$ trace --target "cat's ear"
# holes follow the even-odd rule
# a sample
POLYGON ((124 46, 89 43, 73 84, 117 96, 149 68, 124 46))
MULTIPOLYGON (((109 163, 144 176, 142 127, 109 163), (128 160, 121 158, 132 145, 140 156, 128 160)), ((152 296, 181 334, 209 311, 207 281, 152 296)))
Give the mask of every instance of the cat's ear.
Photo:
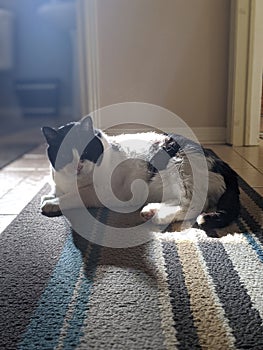
POLYGON ((45 137, 48 144, 51 145, 55 143, 57 139, 58 135, 57 131, 54 129, 50 127, 44 127, 43 126, 42 131, 45 137))
POLYGON ((89 116, 84 117, 80 122, 82 130, 91 131, 95 130, 93 128, 93 122, 91 117, 89 116))

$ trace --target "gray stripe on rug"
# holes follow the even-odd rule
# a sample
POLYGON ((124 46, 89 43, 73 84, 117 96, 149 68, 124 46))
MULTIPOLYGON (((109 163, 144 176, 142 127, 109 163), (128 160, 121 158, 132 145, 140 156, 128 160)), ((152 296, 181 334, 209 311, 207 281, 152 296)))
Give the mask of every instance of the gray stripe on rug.
POLYGON ((194 319, 194 323, 197 328, 197 332, 202 349, 224 350, 233 349, 235 340, 232 334, 232 330, 229 326, 228 321, 225 316, 224 310, 215 290, 212 278, 209 274, 205 262, 197 244, 196 239, 191 240, 176 240, 177 251, 181 262, 184 274, 185 282, 189 295, 191 311, 194 319))
POLYGON ((252 302, 237 272, 234 268, 233 263, 220 241, 206 238, 208 239, 199 242, 199 246, 206 262, 209 273, 213 279, 216 290, 222 304, 236 340, 235 346, 239 349, 263 349, 263 331, 262 320, 258 311, 252 307, 252 302))
POLYGON ((63 217, 50 219, 39 214, 39 206, 40 196, 46 193, 49 188, 47 184, 26 207, 1 235, 0 254, 1 277, 0 290, 0 304, 2 315, 0 322, 0 349, 14 349, 18 340, 30 321, 31 314, 37 305, 38 300, 45 287, 48 280, 58 260, 66 238, 70 231, 63 217))
POLYGON ((158 287, 155 276, 155 269, 149 261, 149 243, 134 248, 120 249, 102 248, 101 257, 94 280, 93 288, 90 298, 89 306, 83 328, 83 335, 78 349, 128 349, 166 349, 161 324, 161 320, 159 308, 158 287))
POLYGON ((176 332, 176 336, 179 342, 178 349, 183 350, 194 350, 201 349, 197 332, 197 329, 194 323, 192 312, 191 310, 189 294, 185 283, 185 279, 180 259, 176 248, 173 242, 163 242, 163 248, 166 265, 166 271, 167 271, 169 287, 174 320, 174 325, 176 332))

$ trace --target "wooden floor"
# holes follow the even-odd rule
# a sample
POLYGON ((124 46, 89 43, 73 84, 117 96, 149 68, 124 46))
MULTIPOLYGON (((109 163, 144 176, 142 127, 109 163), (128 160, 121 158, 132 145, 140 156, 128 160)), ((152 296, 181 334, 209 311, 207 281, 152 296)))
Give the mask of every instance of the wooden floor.
MULTIPOLYGON (((45 152, 46 145, 41 145, 32 151, 26 154, 19 159, 10 164, 0 171, 0 233, 5 229, 20 212, 24 207, 47 181, 49 173, 49 164, 45 152)), ((259 147, 232 147, 224 145, 205 145, 210 148, 220 157, 225 161, 252 187, 263 196, 263 141, 262 139, 259 147)), ((1 142, 16 142, 19 138, 28 139, 32 142, 32 131, 28 131, 27 133, 23 133, 10 137, 6 140, 1 139, 0 146, 1 148, 1 142)), ((35 138, 40 137, 36 133, 35 138)))

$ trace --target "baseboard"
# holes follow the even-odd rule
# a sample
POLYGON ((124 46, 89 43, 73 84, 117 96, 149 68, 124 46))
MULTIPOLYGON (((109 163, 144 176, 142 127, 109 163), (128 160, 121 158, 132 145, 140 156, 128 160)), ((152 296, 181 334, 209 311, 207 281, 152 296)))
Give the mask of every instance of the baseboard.
MULTIPOLYGON (((163 127, 159 129, 164 132, 171 132, 183 135, 191 139, 197 140, 203 144, 225 144, 226 140, 226 127, 194 127, 190 129, 186 128, 187 129, 167 128, 163 127)), ((2 120, 5 121, 5 120, 9 121, 13 119, 23 120, 20 108, 16 107, 11 108, 0 108, 0 115, 2 120)), ((151 130, 150 127, 140 128, 133 127, 129 128, 125 127, 115 128, 113 127, 106 131, 111 135, 116 135, 124 133, 128 133, 147 132, 151 130)), ((60 118, 61 120, 65 119, 66 121, 70 120, 74 120, 72 108, 69 106, 65 106, 60 108, 60 118)))
POLYGON ((199 141, 200 142, 204 144, 225 144, 226 142, 226 128, 224 127, 196 127, 198 128, 193 128, 193 131, 199 141))
MULTIPOLYGON (((162 128, 162 132, 172 132, 177 134, 181 134, 191 139, 196 140, 203 144, 226 144, 226 127, 194 127, 190 130, 186 129, 169 129, 162 128)), ((108 134, 112 135, 116 135, 126 133, 148 132, 151 129, 147 128, 111 128, 107 130, 108 134)))

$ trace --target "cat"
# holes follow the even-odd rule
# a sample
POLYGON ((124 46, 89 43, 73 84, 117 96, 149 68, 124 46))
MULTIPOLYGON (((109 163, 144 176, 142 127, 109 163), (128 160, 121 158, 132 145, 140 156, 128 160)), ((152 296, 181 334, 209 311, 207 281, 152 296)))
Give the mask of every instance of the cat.
POLYGON ((87 207, 133 208, 138 207, 143 221, 151 220, 155 225, 167 225, 172 222, 193 219, 199 227, 205 230, 224 227, 228 225, 238 217, 240 208, 239 191, 237 175, 226 163, 216 157, 214 153, 181 135, 164 133, 150 132, 110 136, 98 129, 94 128, 92 118, 88 116, 77 122, 72 122, 57 129, 43 126, 42 130, 48 145, 47 154, 52 167, 53 188, 50 194, 43 197, 41 201, 41 210, 44 215, 51 216, 57 216, 62 214, 61 210, 77 208, 83 205, 87 207), (205 196, 202 207, 198 208, 198 201, 205 196), (193 200, 194 194, 198 200, 193 200))

